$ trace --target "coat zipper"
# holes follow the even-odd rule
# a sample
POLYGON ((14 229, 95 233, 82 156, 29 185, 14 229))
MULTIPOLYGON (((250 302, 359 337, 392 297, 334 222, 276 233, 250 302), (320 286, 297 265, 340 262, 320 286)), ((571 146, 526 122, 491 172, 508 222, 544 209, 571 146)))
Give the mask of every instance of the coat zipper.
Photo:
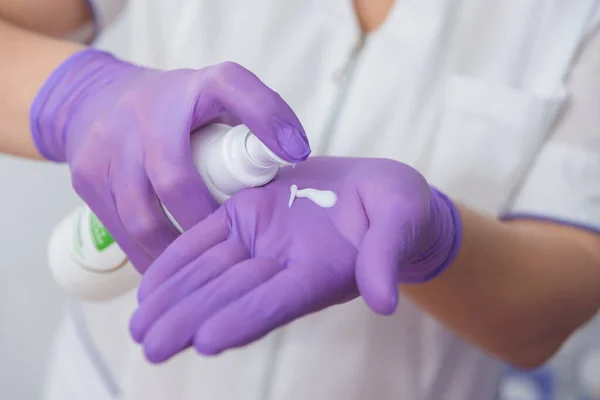
MULTIPOLYGON (((326 154, 330 150, 333 133, 339 122, 340 116, 345 104, 349 87, 352 82, 357 63, 364 47, 367 37, 367 33, 361 32, 346 61, 342 67, 334 73, 333 78, 335 81, 340 86, 336 95, 322 135, 323 139, 318 147, 316 154, 321 155, 326 154)), ((273 343, 270 347, 267 357, 267 365, 263 376, 258 398, 260 400, 269 400, 272 396, 274 377, 280 358, 280 353, 285 333, 285 327, 282 327, 274 332, 273 343)))
POLYGON ((340 117, 345 104, 350 84, 352 83, 357 64, 367 39, 367 33, 361 32, 345 63, 339 70, 334 73, 333 79, 340 86, 334 100, 332 108, 321 135, 322 139, 315 154, 320 155, 326 155, 330 150, 333 133, 339 122, 340 117))

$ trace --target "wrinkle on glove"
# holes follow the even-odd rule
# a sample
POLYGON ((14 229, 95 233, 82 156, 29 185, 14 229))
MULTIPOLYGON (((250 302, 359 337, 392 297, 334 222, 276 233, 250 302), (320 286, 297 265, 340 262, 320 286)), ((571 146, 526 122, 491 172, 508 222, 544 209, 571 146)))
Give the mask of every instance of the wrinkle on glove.
POLYGON ((418 283, 433 279, 452 263, 460 245, 462 230, 460 216, 455 206, 448 198, 429 186, 423 177, 411 167, 392 160, 324 157, 314 157, 296 166, 282 169, 278 177, 267 186, 245 190, 233 196, 211 215, 182 235, 149 268, 139 287, 140 304, 131 321, 130 328, 133 338, 144 346, 146 357, 153 362, 162 362, 192 345, 202 354, 217 354, 227 349, 242 346, 297 318, 361 296, 376 313, 392 314, 398 305, 398 283, 418 283), (289 208, 290 188, 293 184, 302 189, 332 190, 337 196, 337 203, 331 208, 324 208, 305 198, 297 198, 289 208))
POLYGON ((192 227, 216 209, 217 205, 196 169, 190 147, 190 133, 209 123, 246 124, 259 139, 280 158, 290 162, 297 162, 308 158, 310 148, 300 122, 285 101, 250 72, 237 64, 229 62, 196 70, 159 71, 133 65, 119 60, 107 53, 88 48, 71 56, 51 74, 35 98, 30 111, 30 122, 33 139, 39 152, 49 160, 68 163, 71 171, 73 187, 106 227, 140 272, 145 271, 152 261, 179 235, 164 213, 160 201, 184 229, 192 227))

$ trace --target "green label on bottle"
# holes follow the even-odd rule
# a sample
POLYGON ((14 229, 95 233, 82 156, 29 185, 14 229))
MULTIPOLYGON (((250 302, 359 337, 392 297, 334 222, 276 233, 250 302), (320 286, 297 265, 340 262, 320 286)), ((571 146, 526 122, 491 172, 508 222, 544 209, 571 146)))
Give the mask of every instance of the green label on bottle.
POLYGON ((108 231, 96 216, 92 213, 90 213, 90 231, 94 245, 98 251, 102 251, 114 243, 114 240, 108 231))

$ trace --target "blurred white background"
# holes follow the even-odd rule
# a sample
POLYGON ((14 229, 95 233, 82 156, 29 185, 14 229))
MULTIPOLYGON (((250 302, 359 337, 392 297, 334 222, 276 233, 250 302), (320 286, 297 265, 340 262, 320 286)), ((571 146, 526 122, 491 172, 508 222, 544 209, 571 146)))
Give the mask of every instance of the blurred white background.
MULTIPOLYGON (((52 279, 46 259, 47 241, 54 226, 81 202, 72 190, 67 167, 47 163, 27 161, 0 155, 0 207, 4 214, 0 230, 0 363, 0 400, 34 400, 38 398, 45 373, 46 362, 55 328, 60 319, 66 297, 52 279)), ((110 48, 118 55, 122 55, 124 41, 120 33, 124 22, 119 22, 104 34, 97 47, 110 48)))

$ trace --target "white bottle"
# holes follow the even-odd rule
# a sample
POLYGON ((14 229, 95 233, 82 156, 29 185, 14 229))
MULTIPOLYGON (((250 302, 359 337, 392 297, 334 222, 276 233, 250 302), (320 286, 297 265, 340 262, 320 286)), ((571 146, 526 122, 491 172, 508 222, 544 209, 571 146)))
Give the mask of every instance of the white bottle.
MULTIPOLYGON (((55 280, 69 293, 83 300, 92 301, 105 301, 122 295, 137 287, 141 276, 128 261, 127 257, 114 241, 110 234, 88 207, 82 206, 69 215, 59 223, 52 233, 49 244, 49 264, 55 280)), ((276 175, 279 167, 291 164, 279 158, 243 125, 232 127, 220 124, 212 124, 193 133, 191 137, 191 147, 196 166, 213 197, 220 203, 242 189, 261 186, 270 182, 276 175)), ((165 209, 167 215, 178 229, 181 228, 165 209)))

